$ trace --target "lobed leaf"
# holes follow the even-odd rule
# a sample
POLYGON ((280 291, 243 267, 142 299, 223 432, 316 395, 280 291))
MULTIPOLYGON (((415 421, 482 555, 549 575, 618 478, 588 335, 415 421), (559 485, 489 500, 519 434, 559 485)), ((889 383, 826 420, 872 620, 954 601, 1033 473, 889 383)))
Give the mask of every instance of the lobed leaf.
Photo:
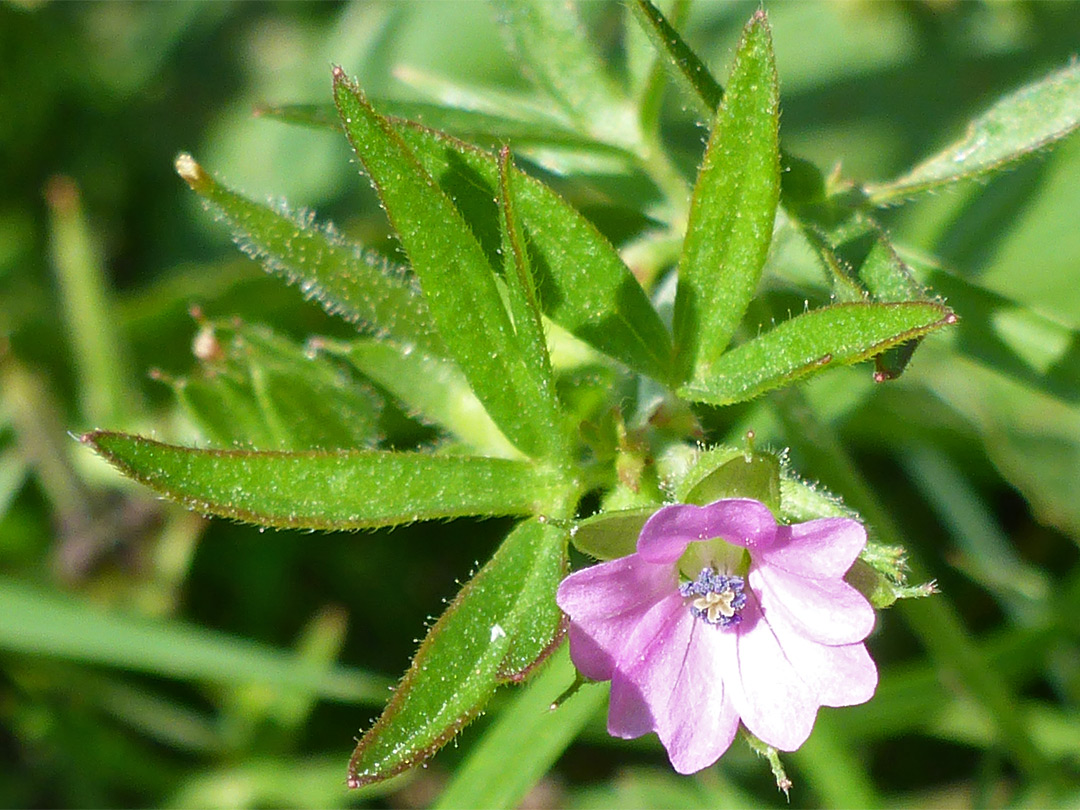
POLYGON ((679 268, 674 317, 676 363, 681 381, 707 376, 729 342, 755 292, 768 251, 779 197, 780 173, 778 146, 779 105, 777 80, 770 33, 764 13, 756 13, 743 32, 723 102, 717 112, 705 158, 695 186, 679 268))
POLYGON ((968 179, 977 178, 1018 160, 1033 152, 1065 137, 1080 127, 1080 65, 1073 63, 1002 98, 969 124, 963 137, 952 145, 921 163, 904 175, 889 182, 867 185, 866 190, 872 205, 885 205, 927 191, 968 179))
MULTIPOLYGON (((820 258, 832 282, 833 295, 838 301, 911 302, 916 301, 929 302, 934 300, 925 286, 917 280, 899 256, 881 227, 866 215, 854 212, 845 222, 826 233, 809 224, 800 223, 803 233, 820 258)), ((876 380, 881 381, 897 378, 905 369, 920 341, 914 339, 888 349, 875 356, 876 380)))
MULTIPOLYGON (((536 278, 538 300, 544 313, 559 326, 634 370, 661 381, 671 377, 671 337, 641 287, 609 241, 592 224, 548 186, 513 167, 509 172, 511 190, 517 203, 517 212, 529 243, 529 255, 536 278)), ((419 160, 460 209, 471 200, 476 200, 467 217, 475 232, 499 235, 498 211, 491 201, 498 197, 498 165, 495 156, 432 130, 403 122, 396 127, 419 160)))
POLYGON ((197 511, 272 527, 338 530, 390 526, 417 521, 471 515, 523 515, 537 512, 562 494, 559 476, 524 461, 475 457, 436 456, 417 452, 407 453, 371 451, 308 451, 300 452, 200 449, 170 445, 142 437, 106 431, 94 431, 81 439, 125 474, 162 495, 197 511))
POLYGON ((499 157, 499 208, 502 219, 505 292, 514 330, 522 347, 522 352, 530 370, 536 380, 538 391, 545 401, 544 406, 552 416, 554 440, 562 441, 557 454, 567 459, 571 454, 568 432, 557 425, 562 419, 563 409, 559 401, 531 264, 528 254, 528 246, 517 211, 517 201, 512 189, 510 172, 513 166, 508 147, 503 147, 499 157))
POLYGON ((176 170, 213 212, 232 228, 235 242, 270 272, 299 287, 308 296, 318 301, 327 311, 376 331, 386 331, 403 341, 414 343, 438 354, 443 351, 422 298, 402 271, 389 265, 386 260, 345 241, 330 229, 316 226, 311 216, 302 216, 255 203, 217 182, 187 153, 176 158, 176 170))
POLYGON ((930 302, 906 302, 902 303, 856 303, 838 304, 807 312, 783 322, 768 332, 729 351, 713 365, 709 376, 697 379, 680 389, 680 397, 719 406, 750 399, 764 392, 836 364, 851 364, 868 358, 888 348, 922 336, 939 327, 956 322, 956 316, 943 304, 930 302))
POLYGON ((487 255, 448 195, 442 191, 392 126, 369 105, 359 88, 335 67, 334 96, 350 142, 372 180, 420 280, 428 308, 442 338, 490 416, 513 444, 531 457, 556 458, 562 449, 558 418, 530 370, 499 293, 487 255))
POLYGON ((410 668, 379 719, 360 739, 348 767, 348 785, 354 788, 386 779, 427 759, 446 743, 480 711, 500 683, 523 681, 535 665, 553 651, 562 632, 563 618, 555 602, 555 589, 567 572, 566 531, 536 519, 517 525, 489 562, 465 585, 425 638, 410 668))

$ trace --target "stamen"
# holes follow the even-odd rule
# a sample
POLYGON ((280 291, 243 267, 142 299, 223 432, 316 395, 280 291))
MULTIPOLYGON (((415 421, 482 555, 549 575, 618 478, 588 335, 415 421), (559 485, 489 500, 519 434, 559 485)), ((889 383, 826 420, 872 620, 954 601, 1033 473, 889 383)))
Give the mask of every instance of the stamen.
POLYGON ((720 627, 729 627, 737 624, 742 620, 739 612, 746 604, 747 598, 744 592, 744 581, 742 577, 722 575, 711 568, 703 568, 696 579, 682 584, 679 589, 681 596, 693 600, 689 602, 690 613, 708 624, 720 627))

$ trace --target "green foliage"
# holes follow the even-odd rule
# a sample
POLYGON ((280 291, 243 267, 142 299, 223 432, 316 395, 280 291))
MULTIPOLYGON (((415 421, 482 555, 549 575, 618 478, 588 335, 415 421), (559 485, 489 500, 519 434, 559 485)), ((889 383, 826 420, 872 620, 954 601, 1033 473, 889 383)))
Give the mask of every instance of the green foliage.
POLYGON ((895 604, 870 644, 882 676, 876 699, 838 715, 825 711, 805 748, 785 759, 797 803, 833 806, 1075 804, 1080 718, 1076 698, 1080 449, 1080 301, 1074 276, 1080 151, 1067 138, 1079 120, 1075 6, 870 4, 855 16, 821 4, 564 4, 501 0, 492 5, 206 6, 0 5, 0 49, 5 53, 0 207, 0 723, 6 729, 0 797, 9 806, 437 804, 441 806, 783 806, 751 752, 734 749, 710 772, 675 780, 654 740, 612 741, 602 726, 606 687, 575 682, 553 594, 574 552, 605 560, 632 553, 641 527, 661 504, 754 496, 788 523, 841 514, 866 522, 871 542, 847 578, 880 608, 895 604), (344 755, 361 704, 383 710, 359 739, 344 790, 344 755), (164 180, 170 158, 189 145, 229 186, 181 151, 174 165, 195 196, 164 180), (602 777, 591 766, 630 748, 637 765, 602 777), (331 216, 337 228, 303 208, 261 201, 271 189, 331 216), (473 721, 460 746, 411 771, 473 721), (255 262, 223 261, 229 236, 255 262), (267 527, 368 533, 261 532, 267 527), (352 156, 372 184, 355 183, 352 156))
POLYGON ((165 444, 137 436, 99 431, 82 436, 82 440, 120 469, 150 488, 195 510, 269 526, 315 529, 351 529, 398 525, 423 520, 469 515, 528 514, 537 512, 559 493, 559 478, 546 470, 523 461, 478 457, 440 456, 430 454, 349 450, 317 451, 202 450, 165 444))
POLYGON ((507 537, 491 560, 467 583, 429 633, 378 722, 363 735, 349 763, 349 783, 352 788, 380 781, 423 761, 445 743, 483 707, 498 683, 523 680, 532 668, 552 651, 561 629, 562 616, 554 601, 555 589, 566 573, 566 532, 536 519, 522 523, 507 537))
POLYGON ((674 314, 674 332, 680 381, 698 381, 712 374, 714 365, 724 352, 756 290, 770 244, 779 192, 780 169, 778 151, 779 97, 769 29, 763 13, 751 20, 740 43, 726 94, 717 112, 705 158, 696 183, 680 262, 674 314))
POLYGON ((967 179, 977 178, 1002 167, 1067 136, 1080 126, 1080 66, 1072 64, 1000 100, 969 124, 962 138, 954 144, 917 165, 905 174, 893 181, 869 186, 867 190, 872 203, 880 205, 967 179))

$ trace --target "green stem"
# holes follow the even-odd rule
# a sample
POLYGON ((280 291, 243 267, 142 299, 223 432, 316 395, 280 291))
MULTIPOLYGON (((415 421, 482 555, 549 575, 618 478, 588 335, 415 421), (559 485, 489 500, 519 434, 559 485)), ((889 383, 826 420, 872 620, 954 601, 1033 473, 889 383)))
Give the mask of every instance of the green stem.
POLYGON ((53 177, 47 185, 45 196, 50 212, 50 248, 58 284, 61 309, 73 354, 83 417, 95 426, 117 423, 133 411, 128 376, 125 372, 122 349, 100 255, 96 249, 84 216, 77 187, 68 177, 53 177))

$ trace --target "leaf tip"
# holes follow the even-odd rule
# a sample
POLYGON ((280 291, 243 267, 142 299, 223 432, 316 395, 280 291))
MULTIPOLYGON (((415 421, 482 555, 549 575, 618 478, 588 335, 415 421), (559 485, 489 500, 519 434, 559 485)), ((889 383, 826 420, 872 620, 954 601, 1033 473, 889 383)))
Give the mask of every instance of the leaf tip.
POLYGON ((102 431, 98 430, 95 430, 84 433, 77 437, 78 441, 97 449, 97 440, 102 431))
POLYGON ((181 152, 176 158, 174 164, 178 174, 193 190, 197 190, 206 185, 209 178, 204 170, 188 152, 181 152))

